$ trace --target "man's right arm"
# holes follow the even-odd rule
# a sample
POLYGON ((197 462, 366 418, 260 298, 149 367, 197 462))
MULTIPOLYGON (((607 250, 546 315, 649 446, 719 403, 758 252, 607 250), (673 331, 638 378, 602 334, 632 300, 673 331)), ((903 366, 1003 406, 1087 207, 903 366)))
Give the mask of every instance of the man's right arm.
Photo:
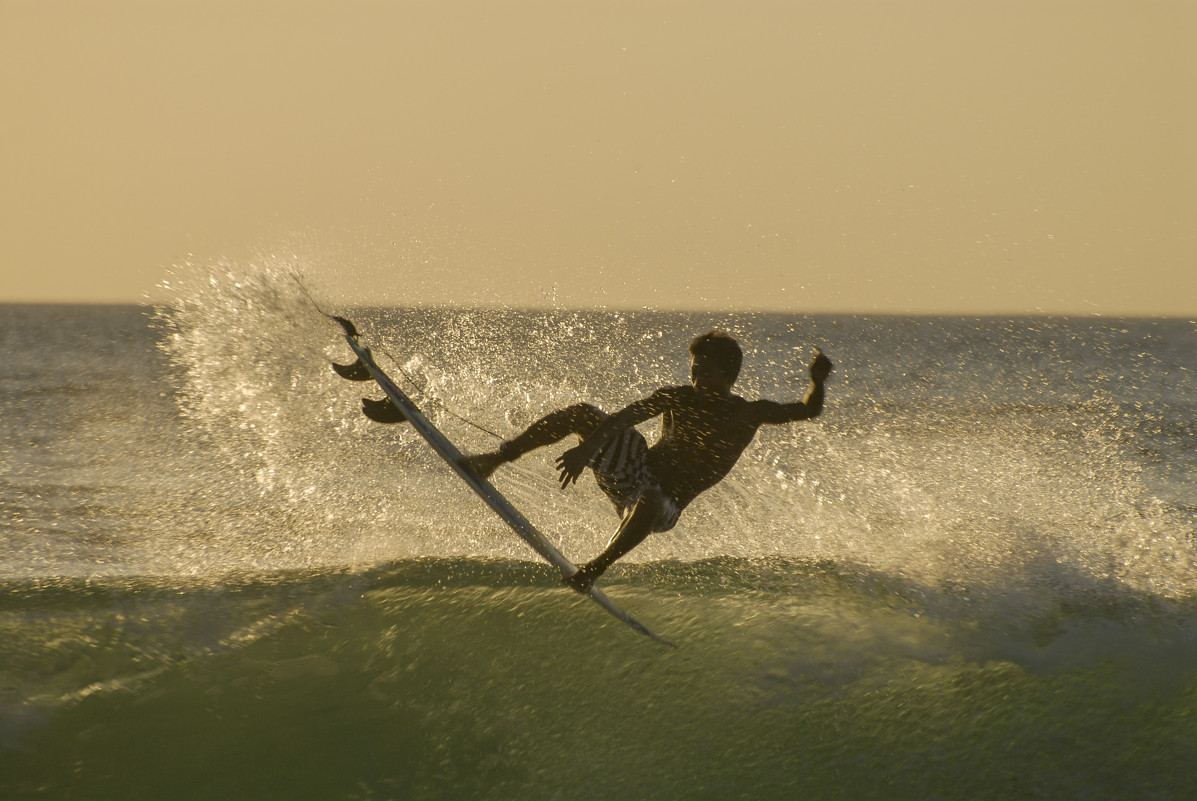
POLYGON ((557 460, 562 489, 576 481, 589 465, 593 458, 612 436, 625 429, 650 419, 661 414, 669 408, 672 396, 671 388, 662 388, 646 398, 636 401, 603 421, 596 429, 577 446, 566 451, 557 460))

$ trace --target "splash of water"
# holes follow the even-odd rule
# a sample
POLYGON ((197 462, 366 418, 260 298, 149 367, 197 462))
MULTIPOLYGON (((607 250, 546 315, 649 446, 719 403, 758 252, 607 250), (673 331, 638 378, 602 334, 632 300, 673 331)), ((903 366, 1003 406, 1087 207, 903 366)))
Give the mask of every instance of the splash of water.
MULTIPOLYGON (((1197 584, 1190 532, 1144 489, 1123 436, 1130 423, 1111 398, 1069 382, 1021 402, 990 398, 985 385, 937 386, 938 376, 966 377, 979 369, 969 359, 998 358, 994 368, 1018 377, 1026 356, 1059 332, 1009 327, 999 351, 960 321, 964 334, 923 344, 924 359, 901 366, 921 395, 908 402, 876 379, 888 349, 874 326, 836 323, 819 332, 810 321, 774 318, 401 309, 353 312, 386 370, 410 383, 421 404, 467 451, 494 447, 493 438, 459 422, 462 417, 507 437, 554 408, 586 399, 612 411, 659 386, 684 380, 684 343, 693 332, 715 325, 731 329, 744 341, 750 358, 741 390, 747 397, 799 395, 805 386, 801 350, 819 338, 840 362, 826 415, 814 424, 764 429, 725 482, 693 503, 679 529, 650 539, 631 558, 638 561, 776 557, 822 559, 882 572, 936 597, 962 600, 988 596, 1005 605, 1055 603, 1062 597, 1117 590, 1169 597, 1187 596, 1197 584)), ((338 381, 326 364, 347 355, 335 328, 316 307, 295 265, 273 263, 246 269, 226 265, 170 282, 176 297, 159 315, 164 347, 183 378, 178 395, 189 420, 244 474, 252 475, 264 513, 284 520, 288 546, 335 559, 467 554, 526 557, 519 545, 447 477, 410 430, 373 426, 355 412, 360 386, 338 381)), ((600 496, 584 487, 567 496, 554 489, 550 454, 545 451, 500 472, 495 481, 568 554, 583 559, 600 549, 615 523, 600 496)))

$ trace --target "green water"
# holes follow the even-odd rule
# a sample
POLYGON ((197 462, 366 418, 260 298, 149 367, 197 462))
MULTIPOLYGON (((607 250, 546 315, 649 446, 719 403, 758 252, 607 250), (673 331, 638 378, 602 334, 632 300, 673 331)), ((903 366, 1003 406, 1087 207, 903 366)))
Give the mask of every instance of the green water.
POLYGON ((142 582, 9 588, 2 611, 9 700, 0 775, 6 798, 463 798, 806 798, 1184 798, 1197 780, 1191 756, 1197 743, 1197 675, 1189 616, 1129 598, 1097 598, 1086 608, 1058 609, 1021 620, 977 620, 947 598, 935 599, 875 575, 827 564, 710 561, 699 566, 639 566, 616 573, 610 593, 680 643, 671 650, 630 632, 585 600, 556 587, 550 573, 527 563, 434 560, 399 564, 364 573, 254 577, 183 589, 142 582))

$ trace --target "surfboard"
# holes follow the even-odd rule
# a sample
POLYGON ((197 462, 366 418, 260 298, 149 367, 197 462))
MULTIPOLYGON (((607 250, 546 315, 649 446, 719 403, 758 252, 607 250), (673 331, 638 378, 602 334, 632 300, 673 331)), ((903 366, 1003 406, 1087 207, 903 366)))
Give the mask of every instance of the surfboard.
MULTIPOLYGON (((487 480, 475 475, 460 464, 462 453, 422 412, 417 406, 376 363, 370 350, 359 342, 357 330, 349 320, 333 316, 344 330, 346 340, 357 357, 357 361, 349 366, 333 364, 336 373, 351 380, 373 380, 383 390, 393 407, 388 409, 386 403, 364 400, 363 411, 370 417, 381 422, 408 422, 457 475, 520 537, 541 557, 560 571, 563 578, 573 575, 578 569, 546 538, 487 480)), ((612 601, 599 588, 591 587, 586 594, 607 612, 636 631, 662 644, 673 646, 671 642, 656 634, 612 601)))

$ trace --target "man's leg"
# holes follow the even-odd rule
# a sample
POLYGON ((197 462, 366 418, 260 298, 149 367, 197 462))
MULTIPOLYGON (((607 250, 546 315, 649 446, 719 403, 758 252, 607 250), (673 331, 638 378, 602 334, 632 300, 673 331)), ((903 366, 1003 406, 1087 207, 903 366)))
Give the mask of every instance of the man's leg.
POLYGON ((644 541, 661 518, 666 506, 665 496, 659 488, 653 487, 644 492, 637 501, 630 513, 626 516, 602 553, 580 568, 577 573, 565 579, 565 583, 579 592, 587 592, 596 579, 616 561, 644 541))
POLYGON ((487 478, 502 464, 513 461, 534 449, 558 442, 572 433, 583 439, 591 433, 607 415, 590 404, 577 404, 551 413, 533 424, 519 436, 503 443, 497 451, 462 457, 461 464, 482 478, 487 478))

